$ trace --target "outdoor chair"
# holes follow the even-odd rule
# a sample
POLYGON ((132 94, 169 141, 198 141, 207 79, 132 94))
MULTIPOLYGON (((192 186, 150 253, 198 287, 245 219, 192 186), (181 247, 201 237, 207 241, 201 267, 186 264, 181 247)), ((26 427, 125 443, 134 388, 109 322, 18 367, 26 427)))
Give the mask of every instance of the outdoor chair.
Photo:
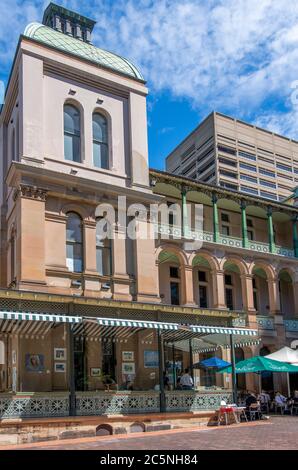
POLYGON ((265 414, 269 414, 270 409, 270 405, 269 402, 264 402, 266 403, 261 403, 261 411, 267 413, 265 414))
POLYGON ((281 413, 279 414, 284 415, 285 409, 285 405, 283 404, 278 403, 274 402, 274 412, 277 413, 278 413, 279 410, 280 412, 281 413))

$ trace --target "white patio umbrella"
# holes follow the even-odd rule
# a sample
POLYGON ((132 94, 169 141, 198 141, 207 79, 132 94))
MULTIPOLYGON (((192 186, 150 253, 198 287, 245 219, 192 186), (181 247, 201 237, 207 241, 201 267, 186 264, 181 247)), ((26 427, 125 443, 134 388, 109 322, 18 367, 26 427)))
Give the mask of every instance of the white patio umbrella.
MULTIPOLYGON (((298 350, 294 350, 286 346, 279 350, 264 357, 274 360, 287 363, 298 366, 298 350)), ((288 396, 290 396, 290 385, 289 374, 287 374, 287 376, 288 396)))

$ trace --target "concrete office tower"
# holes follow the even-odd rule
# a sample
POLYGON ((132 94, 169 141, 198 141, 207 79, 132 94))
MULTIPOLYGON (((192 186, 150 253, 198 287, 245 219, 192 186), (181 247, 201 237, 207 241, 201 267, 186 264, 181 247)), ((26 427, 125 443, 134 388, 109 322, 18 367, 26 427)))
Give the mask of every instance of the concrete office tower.
POLYGON ((291 195, 294 189, 298 184, 298 142, 288 138, 250 124, 219 113, 213 112, 169 154, 166 160, 166 170, 171 173, 184 176, 199 181, 218 185, 228 189, 239 191, 243 193, 260 196, 268 199, 282 201, 291 195))

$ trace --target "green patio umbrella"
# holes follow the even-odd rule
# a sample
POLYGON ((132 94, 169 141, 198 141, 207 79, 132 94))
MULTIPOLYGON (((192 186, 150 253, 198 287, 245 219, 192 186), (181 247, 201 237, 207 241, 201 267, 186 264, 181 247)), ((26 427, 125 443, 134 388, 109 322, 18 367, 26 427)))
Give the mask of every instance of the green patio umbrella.
MULTIPOLYGON (((235 370, 236 374, 245 373, 256 373, 265 371, 276 372, 286 372, 284 373, 298 372, 298 367, 284 362, 277 361, 261 356, 256 356, 236 363, 235 370)), ((219 373, 232 373, 232 367, 228 366, 220 370, 219 373)))

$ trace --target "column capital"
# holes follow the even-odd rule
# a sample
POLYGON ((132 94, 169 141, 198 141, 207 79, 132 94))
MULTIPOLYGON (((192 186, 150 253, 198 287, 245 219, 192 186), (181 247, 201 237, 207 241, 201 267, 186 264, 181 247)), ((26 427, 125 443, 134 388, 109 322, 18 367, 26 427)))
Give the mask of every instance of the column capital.
POLYGON ((267 216, 272 216, 273 212, 273 210, 272 206, 268 206, 267 209, 267 216))
POLYGON ((185 184, 181 184, 181 192, 182 196, 186 196, 187 192, 188 192, 188 188, 185 184))
POLYGON ((247 273, 242 273, 244 274, 240 274, 240 278, 242 279, 246 279, 251 280, 253 279, 253 274, 247 273))
POLYGON ((241 199, 240 204, 241 209, 244 210, 245 210, 247 206, 247 202, 243 199, 241 199))
POLYGON ((218 197, 217 193, 213 192, 212 195, 212 203, 215 203, 213 204, 217 203, 219 198, 218 197))

